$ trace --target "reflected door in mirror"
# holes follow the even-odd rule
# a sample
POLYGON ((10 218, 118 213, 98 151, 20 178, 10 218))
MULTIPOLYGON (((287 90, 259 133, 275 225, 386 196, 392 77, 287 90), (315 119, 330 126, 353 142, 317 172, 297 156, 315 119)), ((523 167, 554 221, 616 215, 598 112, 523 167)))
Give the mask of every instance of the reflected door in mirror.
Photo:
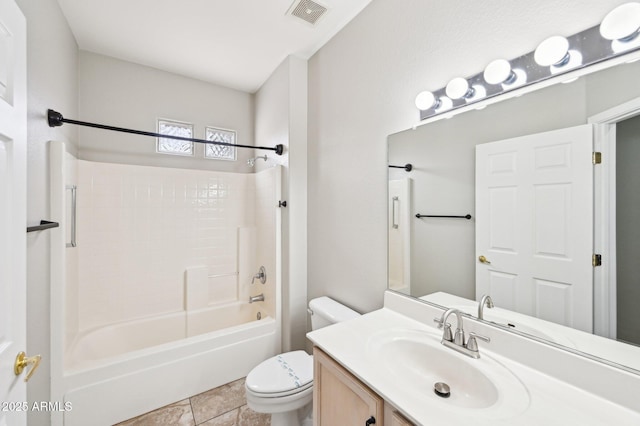
POLYGON ((589 332, 593 330, 593 286, 591 257, 593 252, 593 215, 592 204, 593 182, 593 166, 591 160, 593 141, 591 124, 478 145, 476 149, 476 255, 479 260, 484 255, 485 261, 476 263, 476 298, 489 293, 496 304, 505 308, 589 332))

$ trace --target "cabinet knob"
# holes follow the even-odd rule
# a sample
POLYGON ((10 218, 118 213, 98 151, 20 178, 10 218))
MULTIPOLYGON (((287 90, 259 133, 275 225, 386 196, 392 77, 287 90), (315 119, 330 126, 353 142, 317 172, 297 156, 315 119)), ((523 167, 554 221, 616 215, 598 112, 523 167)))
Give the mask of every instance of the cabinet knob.
POLYGON ((372 416, 366 421, 365 426, 369 426, 375 424, 376 424, 376 420, 374 416, 372 416))

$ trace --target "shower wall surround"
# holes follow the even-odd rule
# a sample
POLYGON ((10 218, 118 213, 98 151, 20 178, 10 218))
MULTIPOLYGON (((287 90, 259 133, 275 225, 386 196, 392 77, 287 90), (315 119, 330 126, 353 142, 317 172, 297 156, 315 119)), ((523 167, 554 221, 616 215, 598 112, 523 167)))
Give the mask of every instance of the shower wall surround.
MULTIPOLYGON (((243 300, 249 296, 250 271, 243 276, 238 275, 238 257, 255 261, 272 255, 262 254, 274 251, 259 244, 249 247, 239 247, 240 228, 250 228, 261 244, 264 239, 269 247, 275 247, 273 232, 273 207, 261 206, 261 199, 269 199, 269 193, 256 197, 256 185, 273 189, 273 173, 245 174, 102 163, 78 160, 78 278, 67 283, 77 282, 77 292, 71 291, 67 295, 77 293, 77 332, 109 324, 183 310, 185 306, 185 269, 204 266, 208 268, 208 306, 243 300)), ((68 326, 74 328, 74 318, 67 316, 68 326)))

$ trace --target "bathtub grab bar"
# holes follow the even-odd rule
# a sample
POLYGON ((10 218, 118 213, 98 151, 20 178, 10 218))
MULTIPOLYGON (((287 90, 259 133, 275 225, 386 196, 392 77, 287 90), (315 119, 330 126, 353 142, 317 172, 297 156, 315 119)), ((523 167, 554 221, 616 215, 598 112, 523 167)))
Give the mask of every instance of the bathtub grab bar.
POLYGON ((76 233, 77 211, 77 195, 76 197, 77 189, 77 185, 68 185, 64 188, 71 191, 71 241, 68 243, 66 243, 66 247, 76 247, 77 245, 76 233))

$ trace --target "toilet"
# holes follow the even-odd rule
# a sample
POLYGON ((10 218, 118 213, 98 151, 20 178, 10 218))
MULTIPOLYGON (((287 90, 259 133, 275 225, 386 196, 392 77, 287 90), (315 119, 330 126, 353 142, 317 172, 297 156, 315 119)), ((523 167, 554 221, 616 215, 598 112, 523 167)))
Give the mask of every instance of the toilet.
MULTIPOLYGON (((313 357, 302 350, 298 350, 277 355, 264 361, 252 369, 246 378, 245 384, 247 404, 252 410, 262 413, 271 413, 271 426, 302 426, 311 425, 311 416, 313 385, 313 357)), ((360 316, 360 314, 326 296, 313 299, 309 302, 309 311, 311 315, 312 331, 333 324, 360 316)))

